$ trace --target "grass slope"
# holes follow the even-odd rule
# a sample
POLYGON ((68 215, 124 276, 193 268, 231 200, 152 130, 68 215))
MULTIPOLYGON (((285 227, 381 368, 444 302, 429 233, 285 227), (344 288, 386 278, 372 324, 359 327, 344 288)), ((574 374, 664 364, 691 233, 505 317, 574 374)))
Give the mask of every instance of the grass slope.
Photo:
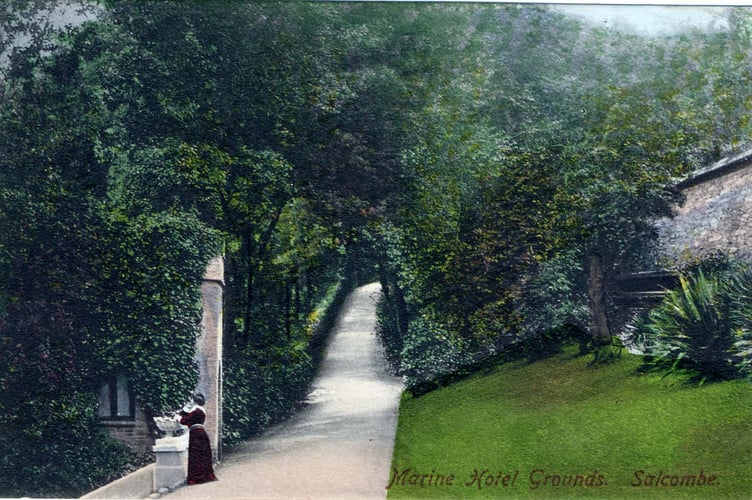
POLYGON ((417 398, 403 397, 390 479, 388 498, 473 498, 477 497, 610 498, 752 498, 752 383, 739 381, 699 385, 639 372, 640 358, 625 354, 616 364, 596 369, 588 366, 589 358, 576 356, 569 348, 564 353, 542 361, 508 363, 464 381, 417 398))

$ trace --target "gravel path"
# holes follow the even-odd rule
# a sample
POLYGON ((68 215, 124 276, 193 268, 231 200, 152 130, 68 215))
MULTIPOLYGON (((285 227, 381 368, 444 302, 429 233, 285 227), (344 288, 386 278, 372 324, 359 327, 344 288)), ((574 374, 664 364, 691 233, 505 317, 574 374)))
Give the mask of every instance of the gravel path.
POLYGON ((357 499, 385 498, 396 428, 402 382, 399 378, 388 375, 381 348, 375 334, 375 304, 380 292, 378 283, 357 288, 348 298, 337 321, 318 375, 315 380, 305 408, 289 420, 269 430, 258 438, 245 442, 226 454, 222 463, 216 470, 219 482, 183 487, 165 496, 167 500, 208 498, 219 499, 231 498, 262 499, 296 498, 357 499))

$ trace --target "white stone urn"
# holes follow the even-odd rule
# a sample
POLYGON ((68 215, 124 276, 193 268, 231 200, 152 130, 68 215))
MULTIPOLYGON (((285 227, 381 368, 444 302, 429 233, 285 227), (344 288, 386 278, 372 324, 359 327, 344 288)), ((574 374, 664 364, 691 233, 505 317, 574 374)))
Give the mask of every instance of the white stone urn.
POLYGON ((166 437, 178 435, 185 431, 185 427, 180 424, 177 417, 171 416, 161 416, 152 418, 159 430, 164 433, 166 437))

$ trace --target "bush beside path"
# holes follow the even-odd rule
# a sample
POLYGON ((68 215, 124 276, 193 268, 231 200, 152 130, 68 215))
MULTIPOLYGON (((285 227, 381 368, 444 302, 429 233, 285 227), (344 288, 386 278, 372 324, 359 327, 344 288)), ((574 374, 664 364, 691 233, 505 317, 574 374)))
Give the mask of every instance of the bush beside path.
POLYGON ((180 488, 166 496, 171 500, 182 498, 243 498, 247 499, 298 498, 335 498, 364 499, 385 498, 396 429, 402 383, 400 378, 389 375, 375 330, 375 305, 381 290, 378 283, 357 288, 346 300, 333 331, 305 408, 289 420, 232 449, 217 470, 218 482, 180 488))

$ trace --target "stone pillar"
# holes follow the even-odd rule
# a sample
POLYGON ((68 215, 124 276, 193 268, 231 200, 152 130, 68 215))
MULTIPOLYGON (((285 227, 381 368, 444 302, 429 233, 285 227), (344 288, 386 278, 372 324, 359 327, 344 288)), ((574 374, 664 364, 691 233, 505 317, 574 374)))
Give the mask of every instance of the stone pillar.
POLYGON ((157 439, 153 447, 156 457, 156 462, 153 477, 153 491, 158 492, 165 488, 172 490, 185 483, 187 474, 187 450, 189 438, 188 432, 178 437, 166 437, 157 439))
POLYGON ((203 311, 201 335, 197 341, 196 358, 199 368, 199 378, 197 390, 203 393, 206 399, 204 407, 207 414, 205 428, 211 443, 214 461, 220 461, 221 457, 222 401, 222 340, 224 272, 224 262, 222 256, 216 256, 208 265, 202 284, 202 301, 203 311))

